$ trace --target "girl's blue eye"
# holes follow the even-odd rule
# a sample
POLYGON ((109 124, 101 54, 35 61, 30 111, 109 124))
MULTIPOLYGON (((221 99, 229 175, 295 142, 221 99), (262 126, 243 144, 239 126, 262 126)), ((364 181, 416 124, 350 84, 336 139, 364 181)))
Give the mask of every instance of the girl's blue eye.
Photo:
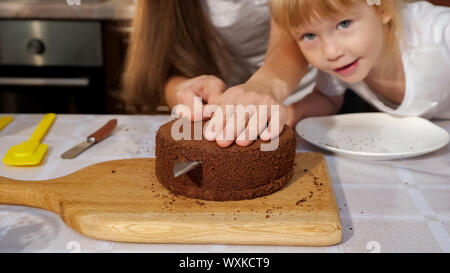
POLYGON ((350 20, 343 20, 345 21, 341 21, 338 25, 337 28, 340 29, 347 29, 352 23, 352 21, 350 20))
POLYGON ((316 35, 311 33, 307 33, 306 35, 305 33, 302 37, 303 40, 310 41, 314 40, 316 37, 316 35))

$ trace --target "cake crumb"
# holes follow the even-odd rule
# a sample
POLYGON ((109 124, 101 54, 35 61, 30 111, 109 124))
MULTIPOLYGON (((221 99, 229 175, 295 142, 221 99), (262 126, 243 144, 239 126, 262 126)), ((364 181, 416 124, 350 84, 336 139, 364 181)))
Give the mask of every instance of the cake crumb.
POLYGON ((266 215, 265 218, 270 218, 270 215, 266 215))
POLYGON ((114 170, 110 171, 114 174, 116 171, 114 170))
POLYGON ((308 199, 305 197, 301 199, 296 202, 296 205, 298 205, 306 201, 308 199))

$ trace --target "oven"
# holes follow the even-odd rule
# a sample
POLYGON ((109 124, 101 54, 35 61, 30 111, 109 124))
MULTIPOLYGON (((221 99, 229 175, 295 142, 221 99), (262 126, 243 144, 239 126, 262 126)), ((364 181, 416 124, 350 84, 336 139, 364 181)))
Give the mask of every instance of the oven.
POLYGON ((102 44, 102 23, 98 21, 37 20, 0 20, 0 112, 9 113, 44 113, 48 112, 61 113, 101 114, 106 112, 105 70, 104 66, 102 44))

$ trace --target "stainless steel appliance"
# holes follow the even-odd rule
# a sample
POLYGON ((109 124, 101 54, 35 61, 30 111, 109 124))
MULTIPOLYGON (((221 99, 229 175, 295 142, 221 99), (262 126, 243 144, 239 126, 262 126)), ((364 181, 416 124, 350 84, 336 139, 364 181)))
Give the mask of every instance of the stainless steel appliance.
POLYGON ((30 113, 34 112, 79 113, 104 113, 106 108, 106 99, 104 67, 103 63, 102 32, 101 22, 95 21, 30 20, 0 20, 0 112, 8 112, 12 113, 23 112, 30 113))

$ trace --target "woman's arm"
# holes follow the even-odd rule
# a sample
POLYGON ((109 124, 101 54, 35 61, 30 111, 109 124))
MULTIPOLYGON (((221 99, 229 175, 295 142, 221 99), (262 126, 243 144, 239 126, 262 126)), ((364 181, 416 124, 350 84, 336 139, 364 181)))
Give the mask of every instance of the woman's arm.
POLYGON ((254 91, 271 95, 281 103, 288 97, 293 90, 297 88, 300 81, 306 73, 308 68, 308 64, 300 50, 295 40, 289 32, 283 28, 280 27, 273 19, 271 22, 271 30, 268 47, 265 59, 264 64, 246 83, 266 86, 266 88, 254 91))
MULTIPOLYGON (((202 76, 191 79, 179 77, 172 77, 167 83, 165 87, 166 102, 172 107, 177 104, 187 104, 192 113, 191 120, 197 120, 203 118, 202 113, 194 113, 194 96, 201 97, 204 102, 220 106, 223 114, 227 113, 226 105, 240 105, 244 106, 253 105, 266 105, 270 110, 272 106, 278 106, 279 112, 276 118, 269 113, 250 113, 254 115, 263 116, 263 120, 258 120, 257 126, 248 126, 246 119, 238 119, 236 124, 231 123, 227 124, 231 117, 215 114, 209 124, 222 124, 222 128, 215 128, 213 135, 205 135, 207 139, 216 141, 220 145, 224 147, 231 145, 236 140, 237 145, 247 146, 255 140, 249 136, 259 136, 264 140, 274 139, 282 130, 288 119, 287 109, 283 106, 283 102, 298 85, 306 72, 308 65, 296 42, 289 32, 282 28, 272 20, 268 49, 264 64, 246 83, 232 87, 225 91, 225 84, 219 79, 213 76, 202 76), (223 139, 223 135, 234 136, 234 139, 223 139), (241 134, 246 137, 237 139, 241 134)), ((236 118, 240 115, 236 112, 230 114, 236 118)))
POLYGON ((227 90, 213 102, 222 108, 222 113, 227 113, 227 117, 222 117, 218 115, 214 115, 210 122, 213 124, 222 124, 222 128, 218 128, 213 135, 205 135, 207 139, 214 140, 221 146, 226 147, 230 145, 235 141, 238 145, 247 146, 251 144, 254 140, 254 136, 258 136, 264 140, 270 140, 278 137, 287 121, 288 117, 287 109, 283 104, 284 101, 298 85, 300 81, 307 71, 308 65, 299 48, 295 40, 289 32, 282 28, 272 20, 268 49, 265 60, 264 65, 244 84, 232 87, 227 90), (275 106, 279 108, 278 114, 272 116, 272 112, 264 113, 260 113, 259 108, 246 119, 239 119, 239 113, 236 112, 229 115, 225 109, 227 105, 241 105, 245 106, 254 105, 257 107, 261 105, 266 105, 268 110, 275 106), (250 125, 251 117, 257 115, 258 118, 257 125, 250 125), (234 135, 234 140, 230 139, 224 139, 223 135, 232 136, 234 135), (231 121, 233 117, 237 119, 234 126, 231 121))
MULTIPOLYGON (((264 64, 247 82, 250 89, 258 93, 264 93, 272 96, 279 101, 283 101, 295 89, 307 70, 307 63, 300 51, 296 42, 291 35, 291 34, 279 26, 272 20, 271 25, 271 30, 267 52, 264 64), (255 88, 250 87, 255 85, 255 88)), ((174 76, 170 78, 165 87, 165 96, 166 102, 170 108, 182 102, 177 96, 177 94, 182 84, 190 79, 184 77, 174 76)), ((209 80, 218 82, 218 78, 214 79, 210 76, 209 80)), ((203 93, 208 94, 210 90, 204 90, 203 93)))

